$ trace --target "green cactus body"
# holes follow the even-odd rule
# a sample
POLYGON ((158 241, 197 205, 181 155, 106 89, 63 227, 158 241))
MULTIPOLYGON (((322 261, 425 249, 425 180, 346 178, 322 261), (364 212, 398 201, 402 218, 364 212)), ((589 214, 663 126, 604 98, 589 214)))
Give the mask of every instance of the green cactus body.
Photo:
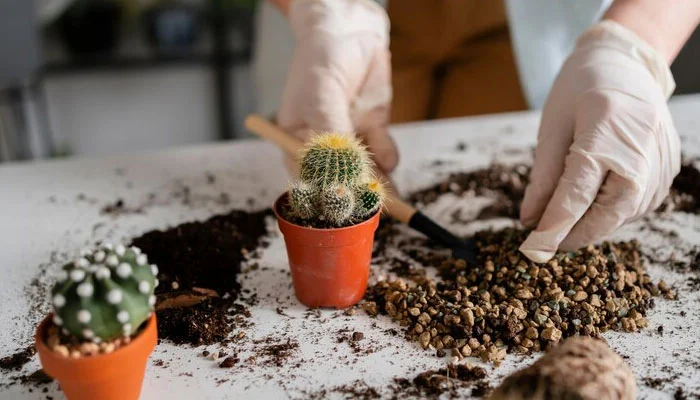
POLYGON ((322 191, 320 197, 321 215, 323 219, 337 226, 341 226, 352 217, 355 206, 355 196, 352 190, 342 185, 336 185, 322 191))
POLYGON ((291 185, 290 190, 289 204, 291 208, 292 213, 296 216, 303 219, 310 219, 316 217, 318 213, 316 201, 317 191, 310 185, 302 181, 298 181, 291 185))
POLYGON ((370 216, 377 212, 383 203, 384 195, 382 186, 378 181, 374 180, 361 186, 357 190, 356 195, 358 200, 355 209, 355 216, 358 218, 365 218, 370 216))
POLYGON ((352 187, 357 185, 367 170, 368 160, 365 150, 355 138, 349 135, 335 134, 328 134, 315 137, 307 148, 302 158, 300 174, 301 180, 319 187, 329 187, 333 185, 340 184, 352 187))
POLYGON ((80 259, 63 267, 59 274, 58 281, 52 290, 52 304, 55 324, 61 327, 64 334, 69 334, 78 339, 99 342, 132 335, 154 310, 155 301, 154 290, 158 284, 156 266, 148 264, 147 256, 135 247, 126 248, 122 245, 112 246, 106 245, 91 253, 84 253, 80 259))
POLYGON ((291 184, 289 192, 289 209, 290 216, 301 219, 303 224, 316 225, 323 228, 347 226, 362 221, 376 212, 381 206, 384 196, 382 184, 372 177, 372 164, 365 148, 353 135, 328 133, 314 136, 307 145, 301 158, 300 180, 291 184))

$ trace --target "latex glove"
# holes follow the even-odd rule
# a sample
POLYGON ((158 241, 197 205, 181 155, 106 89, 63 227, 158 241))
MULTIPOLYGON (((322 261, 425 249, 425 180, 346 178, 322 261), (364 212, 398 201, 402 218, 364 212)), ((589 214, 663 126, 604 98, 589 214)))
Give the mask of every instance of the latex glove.
MULTIPOLYGON (((398 163, 398 155, 394 142, 387 132, 392 92, 389 44, 389 20, 384 9, 370 0, 295 0, 290 5, 289 20, 297 41, 288 76, 277 121, 281 128, 303 140, 307 140, 312 134, 326 131, 355 132, 369 148, 381 173, 390 173, 398 163)), ((292 158, 287 158, 287 166, 294 175, 298 174, 298 167, 292 158)))
POLYGON ((591 28, 581 36, 575 49, 563 66, 544 106, 531 178, 521 209, 521 220, 527 226, 537 226, 519 249, 534 262, 547 262, 558 249, 573 250, 602 239, 616 230, 623 224, 657 208, 668 194, 673 179, 680 169, 680 144, 666 101, 676 86, 667 63, 660 54, 631 31, 612 21, 604 21, 591 28))

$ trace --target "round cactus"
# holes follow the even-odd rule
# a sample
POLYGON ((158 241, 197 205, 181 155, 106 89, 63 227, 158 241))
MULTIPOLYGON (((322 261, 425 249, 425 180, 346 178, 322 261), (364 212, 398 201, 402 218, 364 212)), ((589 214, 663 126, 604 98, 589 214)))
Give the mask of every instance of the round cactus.
POLYGON ((335 185, 322 191, 320 195, 321 217, 325 220, 337 226, 341 226, 352 217, 355 206, 355 196, 352 190, 343 185, 335 185))
POLYGON ((379 210, 383 203, 385 195, 383 185, 377 179, 373 179, 358 188, 356 194, 357 200, 355 208, 355 216, 358 218, 365 218, 371 216, 379 210))
POLYGON ((298 181, 293 183, 290 188, 289 204, 291 208, 292 213, 296 216, 303 219, 311 219, 317 215, 316 197, 317 193, 315 189, 308 184, 302 181, 298 181))
POLYGON ((52 296, 51 300, 54 316, 53 322, 62 328, 64 334, 69 334, 77 339, 99 342, 132 335, 153 312, 155 303, 154 289, 158 285, 157 274, 157 266, 148 264, 147 256, 135 247, 126 248, 122 245, 113 246, 105 245, 92 252, 84 252, 82 257, 76 261, 65 265, 60 272, 58 281, 51 292, 52 296))
POLYGON ((331 133, 318 135, 311 139, 302 156, 300 173, 301 179, 315 186, 328 187, 339 184, 351 187, 357 186, 368 169, 368 158, 366 150, 354 136, 346 134, 331 133))

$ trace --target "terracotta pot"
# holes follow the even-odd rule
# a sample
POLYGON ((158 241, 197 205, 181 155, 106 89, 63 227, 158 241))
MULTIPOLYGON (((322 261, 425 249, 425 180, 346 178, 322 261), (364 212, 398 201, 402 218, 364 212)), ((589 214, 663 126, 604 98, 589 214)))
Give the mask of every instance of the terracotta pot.
POLYGON ((109 354, 100 355, 74 359, 62 356, 50 350, 45 343, 48 329, 52 324, 51 319, 52 315, 47 316, 38 327, 35 336, 35 345, 44 371, 50 376, 58 380, 62 390, 69 400, 86 400, 90 399, 111 400, 137 400, 140 394, 145 371, 146 363, 157 342, 157 326, 155 312, 147 322, 145 328, 128 344, 109 354))
POLYGON ((287 192, 277 199, 273 207, 279 226, 284 238, 296 296, 300 302, 311 308, 324 307, 346 308, 355 304, 361 300, 365 293, 367 285, 375 231, 378 227, 380 212, 363 222, 349 227, 330 229, 318 229, 299 226, 284 219, 279 213, 279 207, 287 201, 287 192))

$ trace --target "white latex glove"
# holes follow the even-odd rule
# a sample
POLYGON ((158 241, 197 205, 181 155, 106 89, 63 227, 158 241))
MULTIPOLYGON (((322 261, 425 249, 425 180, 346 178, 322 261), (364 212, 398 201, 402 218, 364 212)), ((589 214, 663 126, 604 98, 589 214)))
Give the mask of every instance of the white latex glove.
MULTIPOLYGON (((371 0, 295 0, 290 5, 289 20, 297 41, 286 84, 277 121, 281 128, 303 140, 308 139, 312 134, 326 131, 355 132, 370 149, 379 168, 385 173, 391 172, 398 162, 398 154, 394 143, 387 131, 392 93, 389 45, 389 19, 384 9, 371 0)), ((288 158, 288 166, 293 174, 298 172, 292 160, 288 158)))
POLYGON ((666 102, 676 86, 666 61, 657 51, 631 31, 612 21, 603 21, 590 29, 581 36, 574 51, 563 66, 544 107, 531 179, 521 209, 521 220, 527 226, 537 226, 519 249, 534 262, 547 262, 558 249, 573 250, 602 239, 617 230, 621 225, 657 208, 668 194, 673 179, 680 169, 680 144, 666 102))

